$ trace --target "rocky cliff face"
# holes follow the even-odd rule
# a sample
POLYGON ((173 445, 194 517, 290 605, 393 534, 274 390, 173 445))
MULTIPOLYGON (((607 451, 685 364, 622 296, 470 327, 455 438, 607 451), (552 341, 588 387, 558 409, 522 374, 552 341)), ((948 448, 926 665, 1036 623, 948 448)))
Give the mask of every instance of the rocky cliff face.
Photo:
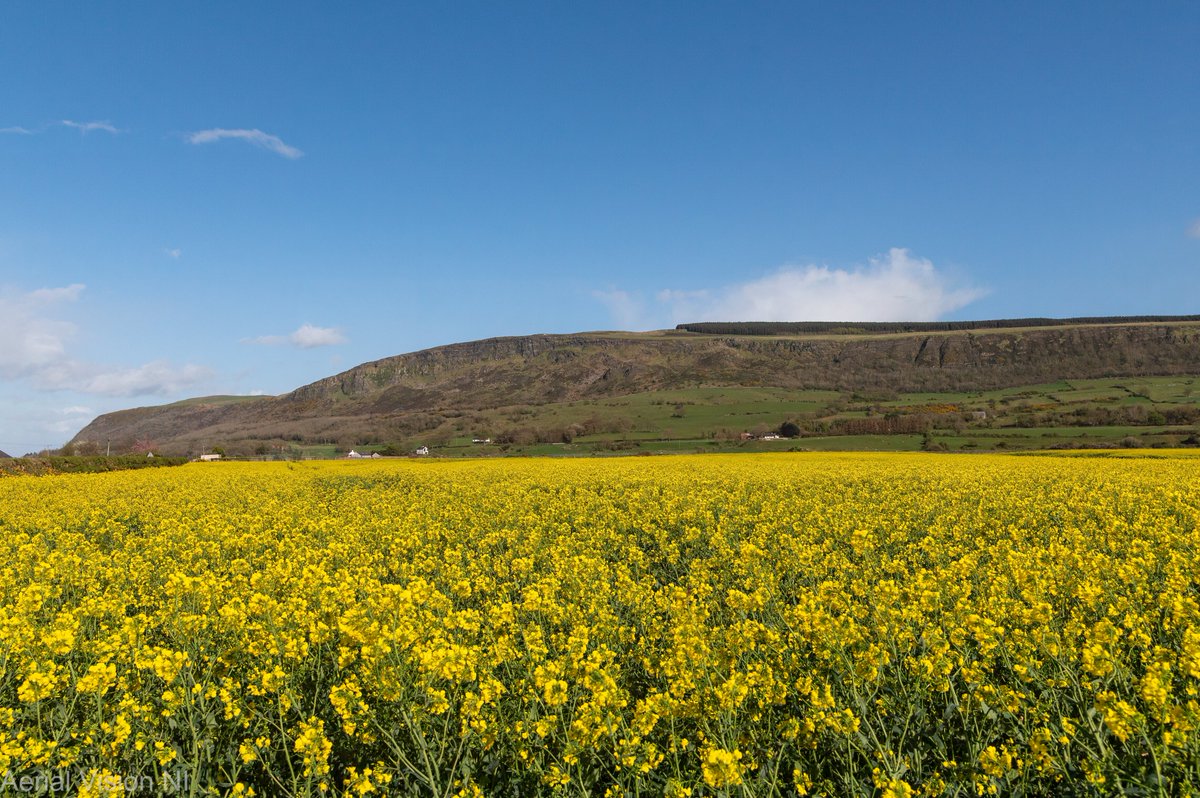
POLYGON ((805 389, 920 391, 973 391, 1073 379, 1115 376, 1200 374, 1200 323, 1152 323, 922 334, 774 336, 720 336, 685 333, 541 335, 491 339, 436 348, 366 363, 281 396, 229 404, 188 403, 123 411, 100 416, 77 435, 74 441, 155 439, 164 451, 185 452, 200 441, 223 437, 311 441, 335 438, 347 425, 401 424, 407 415, 439 410, 468 410, 580 400, 699 385, 766 386, 805 389))

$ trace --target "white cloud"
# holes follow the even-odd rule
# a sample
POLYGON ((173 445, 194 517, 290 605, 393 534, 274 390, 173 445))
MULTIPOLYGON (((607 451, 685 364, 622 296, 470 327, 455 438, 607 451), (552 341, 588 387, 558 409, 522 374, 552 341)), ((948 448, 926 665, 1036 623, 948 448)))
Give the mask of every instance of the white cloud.
POLYGON ((324 328, 305 323, 290 335, 289 339, 292 344, 302 348, 310 348, 342 344, 348 341, 339 328, 324 328))
POLYGON ((86 422, 81 423, 82 419, 60 419, 58 420, 46 421, 40 424, 40 429, 58 436, 66 437, 86 426, 86 422))
POLYGON ((42 370, 53 366, 67 358, 66 343, 75 333, 75 326, 71 323, 47 317, 33 310, 56 302, 76 300, 84 288, 82 283, 60 288, 43 288, 15 297, 0 295, 0 317, 5 325, 5 346, 0 348, 0 379, 17 379, 34 376, 42 370))
POLYGON ((44 420, 40 425, 42 430, 64 436, 72 434, 77 431, 98 414, 93 409, 82 406, 69 406, 56 411, 61 418, 44 420))
POLYGON ((1190 237, 1196 238, 1200 238, 1200 218, 1198 218, 1189 226, 1187 233, 1190 237))
POLYGON ((288 343, 288 336, 282 335, 263 335, 250 338, 243 338, 241 342, 247 344, 273 346, 282 345, 288 343))
POLYGON ((148 396, 166 396, 179 393, 212 378, 214 374, 210 368, 190 364, 177 367, 161 359, 135 367, 116 367, 88 363, 64 357, 39 367, 30 377, 35 388, 44 391, 70 391, 83 394, 117 397, 148 396))
POLYGON ((165 396, 180 393, 186 389, 211 379, 214 375, 210 368, 191 364, 177 367, 165 361, 157 360, 137 367, 109 369, 81 364, 73 364, 65 370, 65 378, 59 382, 58 387, 88 394, 123 397, 152 395, 165 396))
MULTIPOLYGON (((789 266, 758 279, 713 290, 662 290, 655 297, 655 304, 642 320, 662 326, 695 321, 926 321, 939 319, 985 295, 985 290, 969 286, 957 287, 927 259, 913 257, 906 249, 893 248, 887 254, 870 259, 866 267, 834 268, 824 265, 789 266)), ((617 291, 596 296, 607 303, 617 320, 639 307, 640 296, 617 291)))
POLYGON ((224 139, 240 139, 290 159, 297 159, 303 156, 303 152, 297 148, 287 144, 278 137, 256 129, 227 129, 215 128, 195 132, 188 134, 187 141, 192 144, 203 144, 215 142, 224 139))
POLYGON ((61 125, 79 130, 83 134, 95 131, 100 131, 107 132, 111 134, 117 134, 121 132, 120 130, 107 121, 78 122, 70 120, 62 120, 61 125))
POLYGON ((173 259, 179 259, 182 254, 182 250, 179 248, 165 248, 164 253, 169 257, 173 259))
POLYGON ((5 346, 0 349, 0 380, 25 380, 39 391, 71 391, 79 393, 112 396, 167 395, 204 381, 213 375, 210 369, 189 364, 178 368, 160 360, 137 367, 114 367, 80 361, 70 355, 69 344, 78 331, 76 325, 50 314, 56 306, 77 300, 86 288, 82 283, 62 287, 44 288, 18 295, 0 294, 0 317, 5 323, 5 346))
POLYGON ((86 287, 85 284, 76 283, 65 287, 47 288, 38 289, 29 293, 25 296, 29 301, 41 304, 49 304, 59 302, 69 302, 77 300, 86 287))
POLYGON ((592 296, 598 300, 607 307, 617 328, 623 330, 637 329, 645 325, 647 319, 646 304, 644 298, 637 294, 617 289, 602 291, 598 290, 592 292, 592 296))
POLYGON ((0 128, 0 134, 32 135, 34 131, 24 127, 18 126, 11 126, 9 127, 0 128))
POLYGON ((266 335, 243 339, 243 343, 274 346, 289 344, 296 347, 306 349, 343 344, 349 342, 340 328, 320 327, 306 323, 288 335, 266 335))

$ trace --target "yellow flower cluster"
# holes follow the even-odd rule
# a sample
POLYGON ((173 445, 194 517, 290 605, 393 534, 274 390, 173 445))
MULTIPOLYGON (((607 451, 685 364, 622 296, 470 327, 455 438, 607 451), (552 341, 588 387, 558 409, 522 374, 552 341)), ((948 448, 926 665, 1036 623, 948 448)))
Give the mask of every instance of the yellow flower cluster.
POLYGON ((600 459, 199 465, 108 474, 0 479, 0 779, 72 774, 80 794, 164 788, 165 779, 214 795, 849 795, 1055 795, 1070 792, 1185 794, 1200 787, 1200 460, 1185 453, 1137 452, 1118 457, 819 454, 600 459))

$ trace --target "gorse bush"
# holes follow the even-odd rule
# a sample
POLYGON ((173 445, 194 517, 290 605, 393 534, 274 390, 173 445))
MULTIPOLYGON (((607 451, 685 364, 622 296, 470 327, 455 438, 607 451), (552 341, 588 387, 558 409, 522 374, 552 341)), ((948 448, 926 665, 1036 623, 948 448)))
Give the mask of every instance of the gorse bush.
POLYGON ((68 777, 79 794, 177 790, 195 795, 880 795, 1035 795, 1186 794, 1200 781, 1200 571, 1200 499, 1195 458, 802 454, 589 460, 240 464, 0 481, 0 769, 13 793, 20 778, 68 777))

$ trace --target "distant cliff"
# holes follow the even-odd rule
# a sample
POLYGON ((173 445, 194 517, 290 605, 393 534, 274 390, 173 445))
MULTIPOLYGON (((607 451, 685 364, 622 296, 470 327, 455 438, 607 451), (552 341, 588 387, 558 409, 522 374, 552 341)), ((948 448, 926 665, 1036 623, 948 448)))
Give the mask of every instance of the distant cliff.
POLYGON ((430 416, 510 406, 541 406, 700 385, 761 386, 801 389, 917 391, 978 391, 1068 379, 1120 376, 1200 374, 1200 321, 1114 322, 1055 324, 1051 326, 999 327, 935 332, 807 333, 744 335, 700 333, 680 330, 651 333, 589 333, 498 338, 444 346, 367 363, 277 397, 200 399, 163 406, 132 409, 101 415, 73 438, 73 442, 152 440, 164 453, 191 453, 216 441, 331 441, 346 435, 387 439, 420 428, 430 416))

